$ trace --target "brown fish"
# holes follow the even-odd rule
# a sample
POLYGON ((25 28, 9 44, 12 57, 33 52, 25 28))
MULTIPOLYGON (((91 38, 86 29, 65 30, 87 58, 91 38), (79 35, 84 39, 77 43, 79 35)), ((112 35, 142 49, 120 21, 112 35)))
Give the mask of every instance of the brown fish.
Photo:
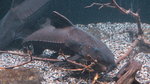
POLYGON ((114 56, 113 54, 107 46, 101 41, 95 38, 95 37, 80 29, 75 27, 72 23, 71 21, 70 21, 64 16, 55 11, 52 13, 51 24, 53 26, 46 27, 39 30, 35 32, 26 38, 24 40, 23 45, 26 46, 32 45, 33 46, 34 54, 39 54, 43 51, 41 50, 48 49, 54 50, 58 52, 60 51, 58 50, 62 50, 65 54, 71 53, 69 54, 77 54, 86 58, 88 58, 87 55, 90 55, 93 59, 98 61, 99 64, 102 64, 106 66, 108 71, 112 70, 116 65, 114 60, 114 56))

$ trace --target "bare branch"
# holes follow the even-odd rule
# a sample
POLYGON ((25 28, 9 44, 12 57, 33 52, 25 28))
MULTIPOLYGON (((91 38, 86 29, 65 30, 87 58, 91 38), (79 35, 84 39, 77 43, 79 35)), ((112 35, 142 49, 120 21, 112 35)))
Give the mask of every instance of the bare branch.
POLYGON ((125 8, 119 6, 115 0, 111 0, 113 1, 110 3, 92 3, 91 5, 84 7, 87 8, 91 7, 95 5, 100 6, 99 9, 103 8, 104 7, 116 8, 121 12, 125 14, 130 15, 133 17, 134 17, 134 18, 136 21, 138 28, 138 35, 143 35, 143 31, 141 27, 141 22, 140 17, 138 13, 135 13, 129 9, 130 10, 126 10, 125 8))
POLYGON ((95 6, 99 6, 99 10, 100 9, 104 7, 107 7, 114 8, 116 7, 110 4, 112 3, 102 3, 104 4, 100 3, 93 3, 90 5, 85 7, 85 8, 89 8, 95 6))
POLYGON ((4 67, 0 67, 0 69, 12 69, 16 67, 22 66, 26 64, 30 63, 34 60, 32 60, 32 56, 30 54, 29 57, 30 55, 30 60, 24 63, 19 64, 14 66, 4 67))
MULTIPOLYGON (((122 56, 116 61, 117 64, 122 60, 126 58, 128 56, 129 56, 132 51, 133 51, 134 47, 138 46, 137 45, 137 44, 141 44, 143 45, 138 47, 143 48, 143 46, 148 47, 146 46, 150 46, 150 42, 149 42, 143 38, 143 31, 141 27, 141 20, 139 15, 138 12, 135 12, 135 13, 129 9, 129 10, 126 9, 122 7, 117 4, 116 0, 113 0, 109 3, 92 3, 91 5, 84 7, 87 8, 91 7, 95 5, 97 6, 101 6, 98 8, 100 9, 104 7, 116 8, 117 9, 124 14, 129 15, 131 15, 135 20, 137 24, 138 30, 138 39, 134 41, 132 45, 133 45, 128 51, 127 53, 126 53, 122 56), (138 41, 141 40, 143 41, 138 41)), ((149 51, 150 49, 147 48, 147 51, 149 51)), ((146 48, 145 49, 146 51, 146 48)))
POLYGON ((38 57, 34 56, 33 57, 30 53, 32 52, 28 52, 29 54, 13 53, 15 52, 5 51, 0 51, 0 53, 6 53, 20 56, 25 57, 29 56, 30 58, 30 60, 24 63, 19 64, 14 66, 4 67, 0 67, 0 69, 12 69, 16 67, 22 66, 26 64, 30 63, 35 60, 49 61, 57 62, 61 62, 62 60, 55 59, 43 58, 38 57))
POLYGON ((129 56, 132 51, 137 45, 139 42, 138 38, 137 40, 134 41, 131 45, 132 45, 130 49, 129 47, 129 49, 124 55, 117 59, 116 64, 120 63, 120 61, 124 59, 128 56, 129 56))

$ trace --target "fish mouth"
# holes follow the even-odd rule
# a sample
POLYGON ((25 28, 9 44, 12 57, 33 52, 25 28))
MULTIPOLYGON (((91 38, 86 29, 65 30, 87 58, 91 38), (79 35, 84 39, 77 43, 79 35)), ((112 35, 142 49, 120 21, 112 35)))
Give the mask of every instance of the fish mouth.
POLYGON ((111 71, 118 66, 115 65, 117 64, 111 64, 113 65, 109 65, 107 68, 106 74, 107 73, 111 71))
POLYGON ((101 64, 99 63, 100 64, 95 64, 93 67, 95 71, 99 72, 103 72, 108 73, 114 69, 115 67, 116 69, 116 64, 108 65, 101 64))
POLYGON ((106 72, 107 71, 107 67, 105 65, 99 64, 95 64, 93 67, 93 69, 97 72, 106 72))

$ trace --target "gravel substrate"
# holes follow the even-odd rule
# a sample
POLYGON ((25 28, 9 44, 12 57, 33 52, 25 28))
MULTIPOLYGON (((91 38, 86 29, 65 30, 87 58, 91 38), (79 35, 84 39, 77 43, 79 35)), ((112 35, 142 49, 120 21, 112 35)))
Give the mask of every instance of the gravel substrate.
MULTIPOLYGON (((130 46, 132 42, 128 33, 126 32, 125 31, 130 29, 135 31, 136 33, 137 31, 137 25, 134 23, 113 23, 107 22, 109 23, 101 23, 84 25, 78 24, 77 27, 92 34, 103 41, 110 49, 115 55, 115 60, 126 52, 130 46)), ((63 71, 61 67, 54 67, 53 63, 41 61, 33 61, 33 62, 20 67, 32 68, 37 69, 40 73, 40 75, 45 79, 40 82, 43 84, 90 84, 88 83, 92 81, 86 77, 86 79, 81 77, 74 77, 69 75, 73 74, 77 74, 72 72, 63 71), (64 79, 62 78, 65 77, 64 79)), ((143 53, 141 52, 136 55, 137 56, 131 57, 133 58, 141 63, 142 63, 142 67, 140 71, 137 72, 136 77, 137 80, 144 84, 146 84, 146 82, 150 81, 150 53, 143 53)), ((0 57, 0 67, 15 65, 26 61, 30 58, 25 58, 15 55, 8 54, 6 53, 2 53, 0 57)), ((109 75, 110 77, 114 77, 121 67, 128 62, 128 59, 126 59, 122 61, 121 62, 116 69, 110 72, 109 75)), ((145 37, 150 41, 150 25, 148 24, 142 24, 142 27, 144 30, 145 37)), ((112 84, 115 82, 111 82, 107 84, 112 84)), ((14 51, 17 52, 21 52, 19 51, 14 51)), ((47 54, 47 50, 45 53, 47 54)), ((48 52, 50 52, 49 50, 48 52)), ((13 84, 12 82, 11 84, 13 84)), ((89 75, 90 77, 90 74, 89 75)))

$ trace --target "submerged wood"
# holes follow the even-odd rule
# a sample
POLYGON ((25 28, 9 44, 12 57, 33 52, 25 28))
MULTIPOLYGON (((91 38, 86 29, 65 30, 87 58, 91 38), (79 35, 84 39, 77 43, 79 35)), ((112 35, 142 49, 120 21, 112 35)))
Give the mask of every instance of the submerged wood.
POLYGON ((42 75, 40 74, 38 70, 33 68, 34 69, 24 68, 20 68, 16 69, 12 69, 0 70, 0 83, 3 84, 41 84, 41 81, 43 81, 42 75))
POLYGON ((138 62, 134 60, 130 60, 125 66, 121 68, 121 69, 118 73, 116 77, 117 77, 118 81, 117 79, 116 84, 140 84, 135 78, 136 72, 141 69, 142 66, 143 65, 138 62))

